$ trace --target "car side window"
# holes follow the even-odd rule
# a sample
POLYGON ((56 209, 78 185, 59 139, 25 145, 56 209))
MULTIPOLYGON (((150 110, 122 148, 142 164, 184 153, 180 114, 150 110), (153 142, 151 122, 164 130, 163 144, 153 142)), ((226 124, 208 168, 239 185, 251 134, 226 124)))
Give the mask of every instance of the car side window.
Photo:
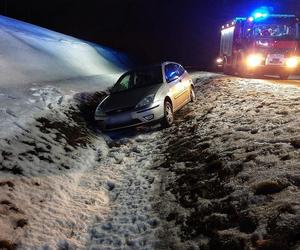
POLYGON ((179 78, 180 76, 179 69, 179 65, 171 63, 165 66, 165 74, 167 83, 169 83, 179 78))

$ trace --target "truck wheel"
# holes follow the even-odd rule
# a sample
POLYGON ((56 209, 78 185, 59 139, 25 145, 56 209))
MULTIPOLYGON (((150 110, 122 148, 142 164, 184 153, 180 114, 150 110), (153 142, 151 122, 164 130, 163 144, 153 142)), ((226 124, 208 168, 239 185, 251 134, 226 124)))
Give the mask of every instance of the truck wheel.
POLYGON ((224 74, 229 75, 233 75, 233 71, 231 67, 226 65, 224 65, 223 70, 224 74))
POLYGON ((173 125, 174 120, 174 116, 172 104, 171 104, 169 100, 165 101, 164 108, 164 116, 161 122, 161 124, 163 128, 171 127, 172 123, 173 125))
POLYGON ((247 78, 248 74, 248 71, 246 66, 243 62, 243 56, 241 55, 239 55, 238 60, 237 68, 238 76, 243 78, 247 78))
POLYGON ((279 76, 281 80, 287 80, 289 78, 289 74, 285 73, 281 74, 279 76))

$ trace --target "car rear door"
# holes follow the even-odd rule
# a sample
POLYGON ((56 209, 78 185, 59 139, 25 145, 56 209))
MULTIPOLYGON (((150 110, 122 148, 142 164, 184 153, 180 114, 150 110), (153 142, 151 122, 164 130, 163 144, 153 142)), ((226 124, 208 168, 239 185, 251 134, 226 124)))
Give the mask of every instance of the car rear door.
POLYGON ((182 86, 183 85, 182 89, 183 87, 182 99, 181 99, 183 103, 184 104, 190 100, 190 93, 191 79, 189 75, 184 68, 180 65, 178 65, 179 69, 178 69, 181 81, 182 86))
POLYGON ((174 63, 170 63, 166 65, 164 71, 166 80, 169 88, 169 92, 173 103, 173 107, 174 111, 175 111, 181 107, 186 103, 188 89, 184 76, 185 71, 178 64, 174 63))

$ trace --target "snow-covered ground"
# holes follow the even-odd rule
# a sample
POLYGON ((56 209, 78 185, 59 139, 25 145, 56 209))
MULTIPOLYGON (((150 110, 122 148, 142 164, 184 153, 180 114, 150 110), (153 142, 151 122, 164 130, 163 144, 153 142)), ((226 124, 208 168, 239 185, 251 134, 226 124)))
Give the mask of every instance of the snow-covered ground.
MULTIPOLYGON (((103 90, 112 85, 120 74, 130 66, 130 59, 124 54, 39 27, 1 16, 0 17, 0 177, 0 248, 28 248, 45 245, 56 248, 65 244, 64 239, 71 236, 72 240, 68 244, 84 247, 87 231, 94 214, 99 214, 99 201, 106 202, 106 197, 101 190, 93 191, 85 188, 80 182, 92 174, 90 170, 98 157, 98 151, 105 145, 104 140, 90 133, 83 118, 83 110, 79 110, 81 103, 89 99, 90 93, 103 90)), ((97 103, 102 97, 94 96, 97 103)))
MULTIPOLYGON (((111 136, 119 139, 112 140, 108 135, 102 135, 88 128, 92 125, 82 112, 96 104, 88 97, 82 105, 71 105, 69 101, 49 111, 47 115, 39 118, 19 134, 7 140, 1 154, 2 167, 0 181, 0 247, 5 245, 22 249, 43 248, 86 249, 299 249, 300 209, 299 131, 300 89, 291 85, 274 85, 268 80, 242 79, 215 74, 198 72, 193 74, 196 84, 197 101, 184 107, 177 115, 175 126, 161 131, 157 127, 126 131, 111 136)), ((101 93, 97 93, 97 98, 101 98, 101 93)))
POLYGON ((196 249, 290 249, 295 250, 300 248, 300 152, 300 88, 292 85, 273 84, 271 80, 240 79, 211 73, 197 72, 192 74, 196 87, 197 101, 184 107, 176 116, 176 123, 170 128, 162 130, 157 127, 134 129, 104 135, 95 129, 92 118, 95 107, 105 94, 101 91, 108 87, 122 70, 119 58, 106 51, 99 54, 100 48, 93 50, 93 46, 78 40, 22 23, 0 17, 1 30, 0 55, 1 64, 0 97, 1 108, 0 165, 0 249, 196 249))
POLYGON ((165 132, 166 148, 166 160, 160 167, 164 182, 160 210, 161 218, 167 221, 160 235, 166 239, 168 248, 185 249, 189 246, 193 249, 300 249, 300 157, 299 131, 300 89, 292 85, 274 84, 270 80, 241 79, 232 77, 216 76, 213 80, 205 81, 197 87, 197 102, 182 110, 178 124, 165 132))
POLYGON ((1 76, 0 83, 0 138, 6 137, 8 133, 13 133, 20 130, 21 127, 30 122, 33 115, 46 109, 51 101, 52 104, 61 104, 63 97, 79 91, 88 91, 103 90, 112 84, 116 79, 129 65, 129 59, 124 55, 109 49, 85 42, 78 39, 25 23, 12 19, 0 16, 0 72, 1 76))

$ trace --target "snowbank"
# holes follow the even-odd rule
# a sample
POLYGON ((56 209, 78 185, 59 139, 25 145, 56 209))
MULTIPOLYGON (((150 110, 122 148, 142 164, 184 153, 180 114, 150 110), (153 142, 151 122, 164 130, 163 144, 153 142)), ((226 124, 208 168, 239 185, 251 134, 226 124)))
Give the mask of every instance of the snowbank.
MULTIPOLYGON (((89 229, 96 215, 100 217, 106 213, 108 199, 105 188, 101 186, 93 191, 89 186, 101 183, 94 175, 94 169, 100 156, 105 158, 106 146, 104 139, 88 129, 80 108, 84 96, 90 96, 87 92, 101 91, 112 85, 120 74, 129 67, 130 61, 128 57, 112 50, 12 19, 0 16, 0 184, 0 249, 31 248, 37 247, 64 248, 68 247, 85 248, 89 229)), ((102 94, 95 101, 101 101, 102 94)))
POLYGON ((88 43, 84 41, 35 26, 8 18, 0 16, 0 49, 1 53, 0 62, 0 71, 1 77, 0 82, 0 86, 12 86, 24 84, 59 81, 72 78, 85 77, 114 74, 127 68, 129 61, 125 56, 112 50, 88 43))
POLYGON ((107 48, 102 47, 74 38, 32 25, 12 19, 0 16, 0 72, 1 76, 0 83, 0 138, 3 138, 9 134, 19 131, 19 127, 29 123, 33 115, 45 109, 51 103, 61 102, 61 100, 67 94, 71 95, 77 92, 84 91, 88 91, 103 90, 114 83, 117 78, 130 64, 129 58, 122 54, 107 48))

